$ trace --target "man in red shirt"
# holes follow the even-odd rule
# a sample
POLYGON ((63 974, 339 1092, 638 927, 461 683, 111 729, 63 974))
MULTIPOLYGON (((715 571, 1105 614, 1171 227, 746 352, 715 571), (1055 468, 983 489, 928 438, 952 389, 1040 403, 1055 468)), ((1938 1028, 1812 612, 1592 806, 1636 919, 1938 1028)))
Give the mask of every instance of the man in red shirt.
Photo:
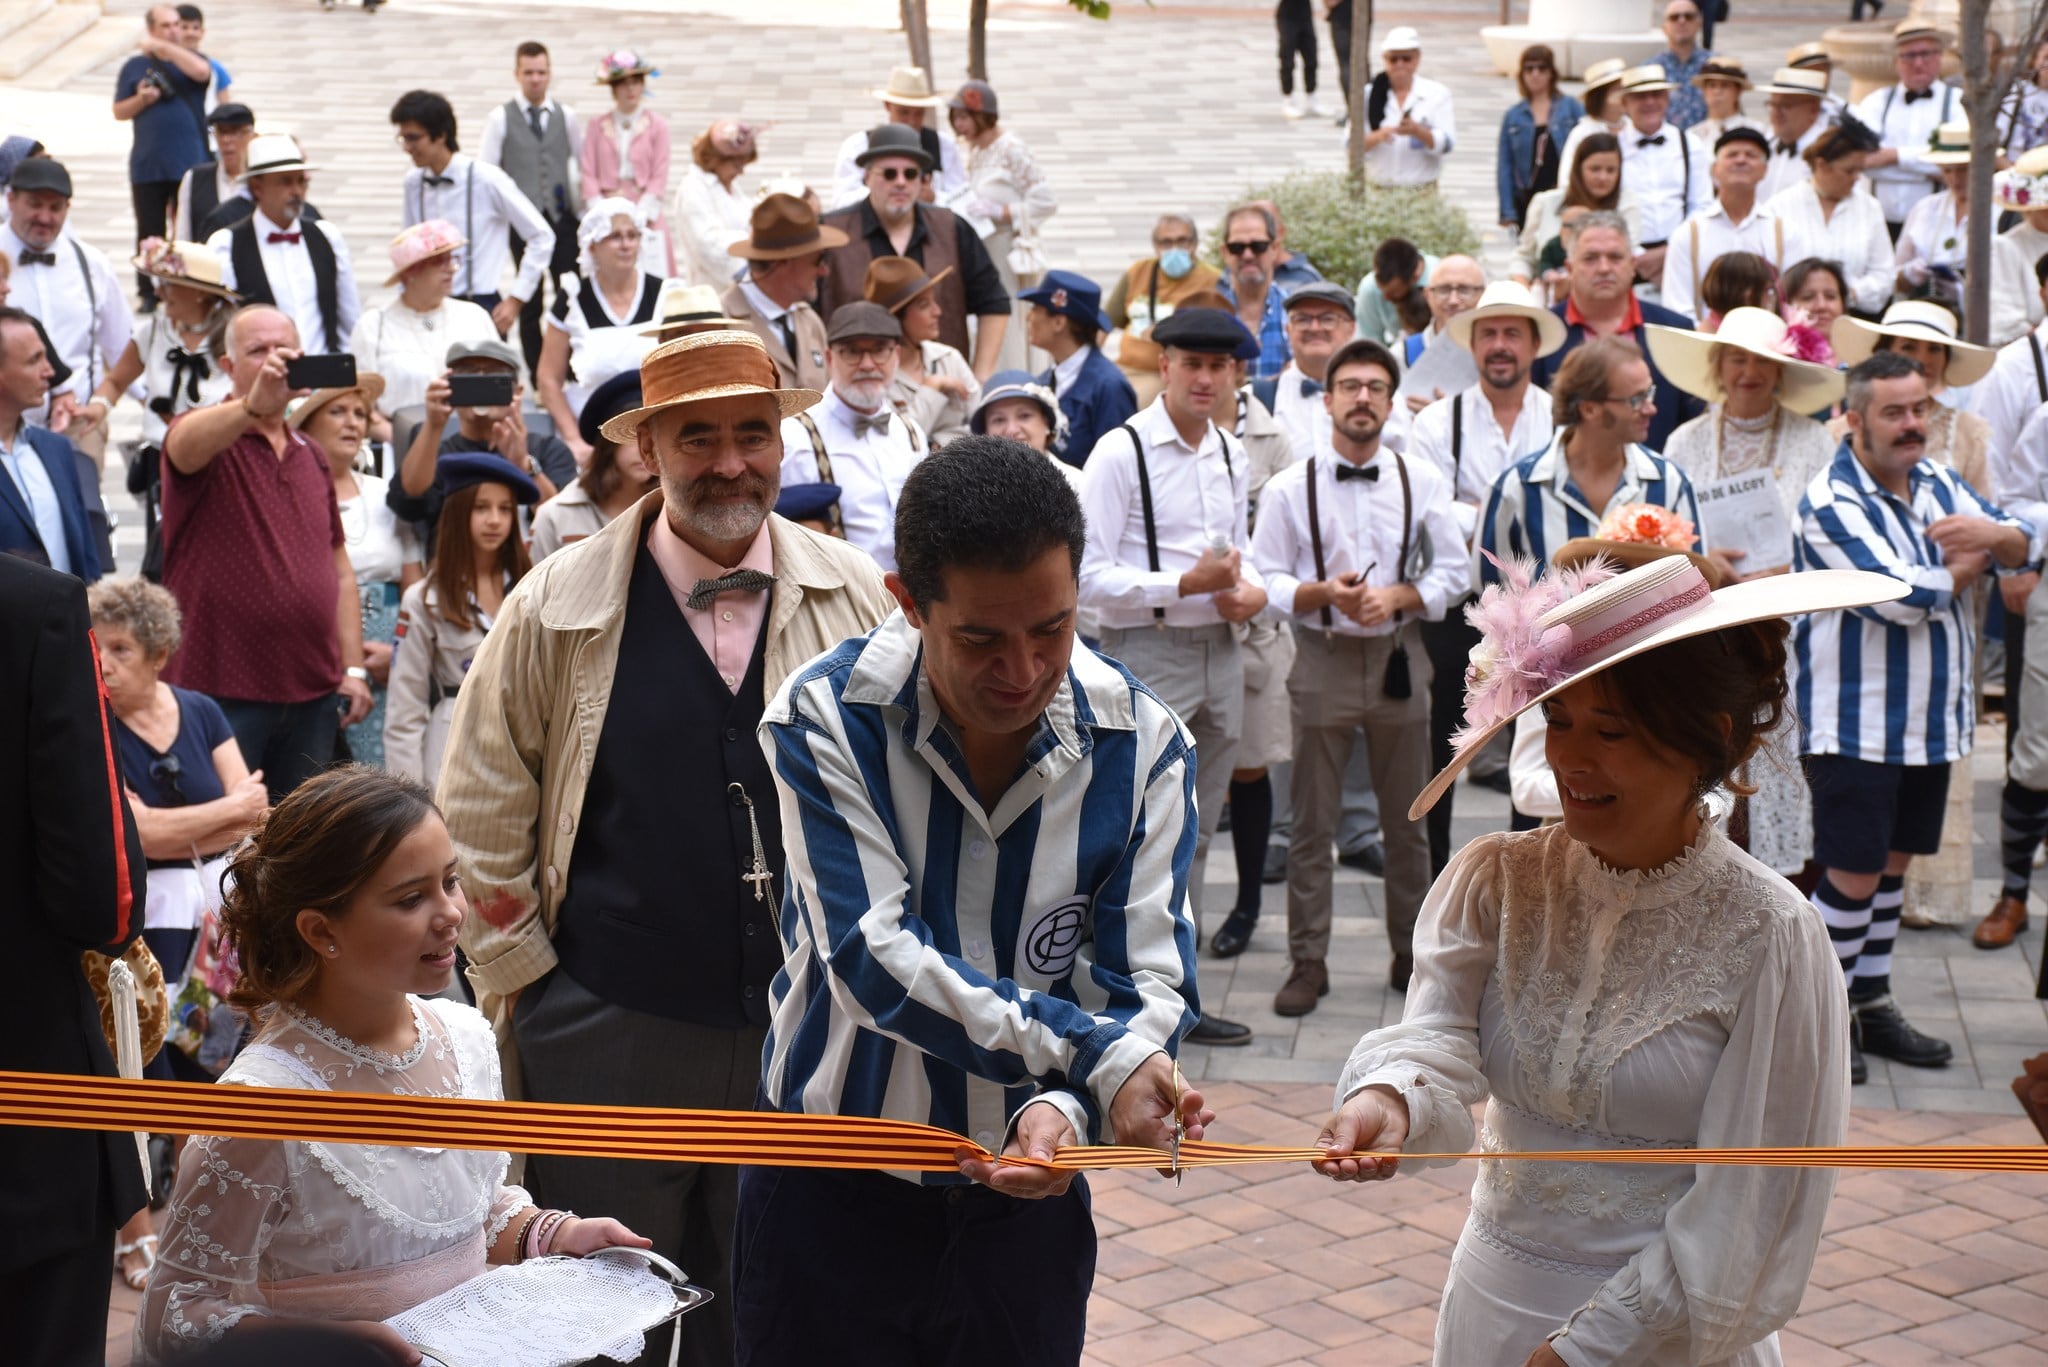
POLYGON ((337 727, 361 720, 373 704, 363 657, 361 603, 325 456, 284 421, 287 403, 299 394, 286 381, 286 363, 300 354, 296 326, 275 307, 245 306, 228 324, 223 365, 234 386, 227 400, 174 418, 164 440, 163 515, 164 583, 179 600, 185 619, 184 639, 164 678, 216 698, 229 719, 250 768, 263 770, 274 803, 335 758, 337 727))

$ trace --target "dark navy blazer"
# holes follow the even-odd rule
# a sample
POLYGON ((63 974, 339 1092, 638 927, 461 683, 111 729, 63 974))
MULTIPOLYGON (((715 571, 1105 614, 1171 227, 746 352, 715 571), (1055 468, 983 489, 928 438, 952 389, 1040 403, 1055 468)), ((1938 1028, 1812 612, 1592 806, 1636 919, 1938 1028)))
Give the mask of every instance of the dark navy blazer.
MULTIPOLYGON (((103 571, 94 537, 90 534, 85 502, 79 480, 80 453, 66 437, 31 426, 23 428, 28 445, 41 461, 57 494, 70 561, 76 575, 87 583, 97 581, 103 571)), ((0 554, 13 554, 47 566, 52 561, 39 535, 25 494, 0 467, 0 554)))

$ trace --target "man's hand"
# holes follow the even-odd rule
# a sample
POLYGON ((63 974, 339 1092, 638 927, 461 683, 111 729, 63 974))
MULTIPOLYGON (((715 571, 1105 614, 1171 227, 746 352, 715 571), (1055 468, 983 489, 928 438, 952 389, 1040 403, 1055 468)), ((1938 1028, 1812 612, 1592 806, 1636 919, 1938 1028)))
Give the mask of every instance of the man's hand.
POLYGON ((517 323, 524 301, 510 297, 504 297, 492 309, 490 315, 493 323, 501 339, 508 338, 511 330, 517 323))
POLYGON ((492 426, 492 449, 520 471, 527 470, 531 462, 527 442, 527 431, 522 412, 515 402, 506 415, 494 420, 492 426))
POLYGON ((1546 1339, 1526 1360, 1524 1367, 1566 1367, 1565 1362, 1546 1339))
POLYGON ((301 355, 297 349, 281 348, 270 353, 265 359, 246 395, 247 409, 262 421, 281 421, 291 399, 312 392, 308 390, 293 390, 287 378, 287 364, 301 355))
POLYGON ((1636 277, 1639 281, 1655 283, 1661 282, 1667 250, 1664 245, 1642 251, 1634 258, 1636 277))
POLYGON ((1971 514, 1952 514, 1936 520, 1927 529, 1926 535, 1943 549, 1945 559, 1961 553, 1982 552, 1989 556, 2003 549, 2010 550, 2015 539, 2025 535, 2014 528, 1982 516, 1971 514))
POLYGON ((1746 558, 1747 552, 1731 549, 1709 549, 1706 553, 1707 558, 1719 569, 1726 580, 1732 583, 1740 580, 1744 575, 1736 562, 1746 558))
MULTIPOLYGON (((1071 1185, 1075 1172, 1031 1166, 1005 1165, 976 1157, 965 1149, 956 1154, 961 1172, 974 1181, 1022 1200, 1064 1195, 1071 1185)), ((1002 1152, 1005 1157, 1026 1157, 1051 1161, 1059 1147, 1077 1144, 1078 1139, 1063 1113, 1052 1103, 1040 1101, 1028 1104, 1018 1115, 1011 1139, 1002 1152)))
POLYGON ((1360 616, 1366 597, 1371 591, 1360 574, 1325 581, 1331 596, 1331 606, 1345 617, 1354 621, 1361 621, 1360 616))
POLYGON ((1178 1077, 1175 1062, 1163 1051, 1151 1055, 1129 1076, 1111 1101, 1109 1118, 1116 1143, 1167 1150, 1175 1134, 1175 1098, 1178 1089, 1179 1119, 1185 1124, 1185 1138, 1198 1141, 1215 1118, 1215 1112, 1204 1107, 1202 1096, 1178 1077))
POLYGON ((1404 597, 1401 593, 1402 586, 1391 586, 1384 588, 1366 588, 1360 596, 1358 610, 1350 614, 1353 620, 1363 627, 1374 627, 1388 622, 1404 605, 1404 597))
POLYGON ((1240 578, 1231 589, 1216 594, 1212 599, 1224 620, 1233 624, 1247 621, 1265 608, 1268 599, 1266 591, 1240 578))
POLYGON ((1364 1089, 1344 1103, 1320 1132, 1316 1143, 1332 1156, 1314 1165, 1316 1170, 1335 1179, 1352 1181, 1383 1180, 1397 1172, 1399 1152, 1408 1132, 1408 1115, 1405 1103, 1391 1088, 1377 1085, 1364 1089))
POLYGON ((1220 554, 1213 546, 1205 550, 1195 566, 1182 574, 1179 581, 1178 591, 1182 598, 1230 591, 1238 582, 1242 555, 1234 548, 1220 554))
POLYGON ((2007 613, 2016 617, 2024 617, 2029 599, 2040 580, 2039 573, 2030 571, 2001 576, 1999 583, 2001 598, 2007 613))
POLYGON ((345 675, 336 691, 348 703, 340 723, 345 727, 357 723, 369 714, 374 702, 369 684, 361 679, 345 675))
POLYGON ((450 401, 449 372, 444 371, 441 375, 429 383, 424 396, 425 415, 421 430, 434 434, 434 441, 438 445, 439 437, 453 411, 450 401))
POLYGON ((1443 398, 1444 394, 1441 388, 1433 389, 1432 396, 1409 395, 1404 399, 1410 413, 1418 415, 1432 403, 1443 398))

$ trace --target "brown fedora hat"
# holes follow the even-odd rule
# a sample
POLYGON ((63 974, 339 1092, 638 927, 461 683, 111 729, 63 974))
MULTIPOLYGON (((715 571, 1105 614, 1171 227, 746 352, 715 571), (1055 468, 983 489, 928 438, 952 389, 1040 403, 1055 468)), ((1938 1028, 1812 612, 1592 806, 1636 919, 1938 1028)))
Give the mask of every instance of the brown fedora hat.
POLYGON ((724 330, 688 335, 658 347, 642 361, 640 371, 643 405, 608 419, 600 429, 603 436, 614 442, 630 441, 639 427, 655 413, 678 406, 720 398, 762 395, 775 399, 782 418, 790 416, 822 401, 821 393, 807 389, 780 389, 778 372, 760 340, 750 331, 724 330))
POLYGON ((728 247, 729 254, 750 260, 765 261, 780 260, 846 245, 850 239, 840 230, 820 223, 816 213, 804 199, 780 193, 767 195, 751 212, 749 237, 728 247))
POLYGON ((947 266, 934 276, 928 276, 921 265, 910 258, 899 256, 875 257, 869 264, 863 287, 863 296, 868 301, 879 304, 893 314, 899 313, 918 296, 933 287, 953 271, 954 267, 947 266))

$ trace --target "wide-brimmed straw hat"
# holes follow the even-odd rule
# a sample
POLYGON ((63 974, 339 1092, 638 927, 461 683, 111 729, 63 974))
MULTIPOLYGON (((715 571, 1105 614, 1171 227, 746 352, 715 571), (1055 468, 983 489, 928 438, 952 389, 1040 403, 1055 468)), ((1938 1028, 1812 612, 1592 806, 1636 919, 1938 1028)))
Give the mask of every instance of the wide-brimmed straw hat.
POLYGON ((1536 326, 1538 340, 1536 354, 1538 358, 1550 356, 1564 347, 1568 339, 1568 330, 1564 321, 1551 311, 1540 306, 1527 286, 1511 280, 1501 280, 1488 284, 1475 307, 1453 316, 1447 327, 1456 344, 1470 352, 1473 326, 1482 318, 1502 316, 1524 317, 1536 326))
POLYGON ((1921 159, 1938 166, 1956 166, 1967 165, 1971 157, 1970 125, 1966 119, 1956 118, 1939 124, 1930 137, 1927 149, 1921 153, 1921 159))
POLYGON ((863 298, 880 305, 893 314, 898 314, 916 298, 934 287, 954 270, 953 266, 945 266, 935 275, 927 275, 922 265, 910 258, 898 256, 882 256, 869 261, 863 287, 863 298))
POLYGON ((1960 340, 1956 315, 1938 302, 1926 300, 1898 300, 1888 306, 1879 323, 1873 324, 1846 314, 1837 318, 1831 330, 1831 341, 1840 363, 1850 368, 1869 357, 1885 337, 1940 343, 1948 349, 1949 358, 1944 377, 1945 386, 1960 388, 1974 383, 1990 372, 1997 358, 1997 349, 1960 340))
POLYGON ((239 302, 240 295, 224 285, 220 259, 211 249, 200 243, 168 241, 152 238, 144 241, 132 263, 135 269, 158 280, 199 290, 232 302, 239 302))
POLYGON ((1671 555, 1611 576, 1599 564, 1535 575, 1529 561, 1506 565, 1507 581, 1488 587, 1467 617, 1483 634, 1468 667, 1464 725, 1455 738, 1454 758, 1422 789, 1407 814, 1419 821, 1488 742, 1527 710, 1621 662, 1681 640, 1732 627, 1806 613, 1857 608, 1904 598, 1909 586, 1892 576, 1857 570, 1814 570, 1744 581, 1715 591, 1691 560, 1671 555))
POLYGON ((323 408, 344 395, 355 393, 362 394, 366 407, 373 408, 386 389, 386 383, 380 375, 373 372, 360 371, 355 385, 314 390, 291 405, 287 417, 287 425, 299 431, 323 408))
POLYGON ((1587 91, 1618 83, 1623 79, 1629 69, 1626 59, 1616 57, 1603 59, 1591 64, 1584 70, 1582 81, 1587 91))
POLYGON ((745 329, 747 324, 726 315, 716 288, 708 284, 691 284, 675 277, 664 281, 658 294, 652 321, 635 329, 639 335, 658 336, 673 329, 745 329))
POLYGON ((762 395, 775 399, 781 417, 789 417, 820 402, 823 395, 813 389, 780 389, 777 369, 758 337, 749 331, 730 330, 694 334, 663 344, 643 359, 640 370, 643 404, 607 420, 601 428, 602 435, 615 442, 627 442, 650 416, 674 407, 721 398, 762 395))
POLYGON ((1646 328, 1649 353, 1657 370, 1684 392, 1713 403, 1724 398, 1713 356, 1715 347, 1732 347, 1775 362, 1782 368, 1776 396, 1779 404, 1797 414, 1809 414, 1829 407, 1842 397, 1845 382, 1840 372, 1830 365, 1800 358, 1799 341, 1820 342, 1826 340, 1809 328, 1803 338, 1785 320, 1767 309, 1743 307, 1729 311, 1714 334, 1653 324, 1646 328))
POLYGON ((453 224, 445 220, 435 219, 416 224, 404 230, 392 240, 389 250, 392 271, 383 284, 387 286, 397 284, 413 268, 425 261, 455 252, 466 245, 463 235, 453 224))
POLYGON ((1953 44, 1956 35, 1931 20, 1920 18, 1907 18, 1895 25, 1892 31, 1893 45, 1897 47, 1914 40, 1932 39, 1945 48, 1953 44))
POLYGON ((923 67, 905 65, 892 68, 887 86, 870 91, 871 96, 887 103, 905 107, 935 109, 945 107, 946 99, 935 92, 930 77, 923 67))
POLYGON ((1825 44, 1819 41, 1811 41, 1793 47, 1786 52, 1785 61, 1787 67, 1800 68, 1833 68, 1833 59, 1825 44))
POLYGON ((749 236, 730 245, 727 250, 730 255, 754 261, 776 261, 844 246, 850 240, 844 231, 820 223, 818 214, 805 199, 793 195, 776 193, 765 196, 751 211, 749 236))

